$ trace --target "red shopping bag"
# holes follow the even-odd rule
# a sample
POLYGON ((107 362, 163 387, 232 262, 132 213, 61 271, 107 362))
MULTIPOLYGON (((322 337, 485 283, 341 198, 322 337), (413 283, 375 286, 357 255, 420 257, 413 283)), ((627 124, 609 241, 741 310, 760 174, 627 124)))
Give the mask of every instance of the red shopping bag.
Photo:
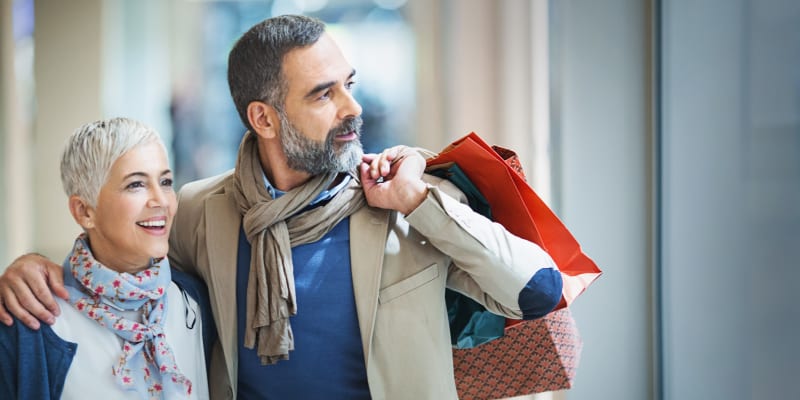
POLYGON ((510 232, 540 245, 554 260, 562 274, 564 285, 561 301, 556 309, 563 308, 570 304, 602 273, 595 263, 583 253, 578 242, 554 213, 525 181, 518 159, 513 151, 498 147, 492 148, 473 132, 449 145, 436 156, 427 160, 429 170, 441 164, 456 163, 488 201, 491 211, 493 220, 501 224, 510 232))

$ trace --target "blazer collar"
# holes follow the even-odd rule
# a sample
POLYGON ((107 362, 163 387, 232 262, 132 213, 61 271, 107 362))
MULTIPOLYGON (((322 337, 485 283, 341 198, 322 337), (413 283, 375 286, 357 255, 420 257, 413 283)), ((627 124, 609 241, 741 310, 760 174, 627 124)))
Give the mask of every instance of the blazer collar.
POLYGON ((367 206, 350 216, 350 238, 351 268, 354 294, 359 325, 365 359, 368 364, 369 359, 373 333, 378 304, 382 268, 391 211, 373 208, 367 206))
POLYGON ((209 284, 213 289, 216 312, 215 318, 220 342, 224 350, 225 360, 230 381, 235 393, 238 371, 238 353, 236 287, 237 246, 241 220, 241 216, 235 206, 230 185, 226 185, 225 192, 212 195, 206 199, 205 210, 205 218, 206 246, 208 253, 209 284))

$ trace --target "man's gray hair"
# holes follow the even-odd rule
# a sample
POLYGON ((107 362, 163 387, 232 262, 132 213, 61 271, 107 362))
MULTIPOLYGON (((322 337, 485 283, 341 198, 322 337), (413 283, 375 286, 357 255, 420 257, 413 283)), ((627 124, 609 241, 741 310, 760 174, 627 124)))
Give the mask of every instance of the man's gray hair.
POLYGON ((127 118, 114 118, 106 120, 101 120, 85 124, 73 132, 68 139, 63 150, 60 169, 63 188, 67 196, 77 195, 89 203, 92 207, 96 206, 97 199, 102 186, 106 183, 110 171, 115 161, 129 151, 143 144, 155 142, 165 147, 158 133, 150 127, 138 121, 127 118))
POLYGON ((231 95, 238 113, 246 128, 252 130, 247 117, 247 106, 254 101, 262 101, 278 110, 282 109, 288 87, 283 75, 282 66, 286 54, 292 50, 315 44, 325 31, 325 23, 315 18, 297 15, 285 15, 267 19, 255 25, 240 37, 229 53, 228 64, 228 82, 231 95))

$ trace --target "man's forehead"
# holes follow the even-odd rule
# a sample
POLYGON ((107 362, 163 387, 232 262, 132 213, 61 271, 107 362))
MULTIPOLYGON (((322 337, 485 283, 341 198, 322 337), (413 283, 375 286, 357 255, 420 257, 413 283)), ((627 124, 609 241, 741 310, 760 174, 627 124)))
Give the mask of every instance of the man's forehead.
POLYGON ((301 90, 305 87, 310 88, 324 81, 341 81, 347 79, 353 71, 352 67, 344 56, 335 40, 329 34, 324 33, 317 42, 311 45, 291 50, 285 56, 283 64, 284 74, 289 81, 290 89, 294 86, 301 90))

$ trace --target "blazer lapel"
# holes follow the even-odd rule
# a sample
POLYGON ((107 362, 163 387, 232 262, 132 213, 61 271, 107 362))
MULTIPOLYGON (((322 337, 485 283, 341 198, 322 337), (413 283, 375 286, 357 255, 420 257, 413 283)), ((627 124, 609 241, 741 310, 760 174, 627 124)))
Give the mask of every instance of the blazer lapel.
POLYGON ((210 196, 206 201, 205 212, 206 227, 205 227, 209 266, 209 279, 208 284, 213 287, 213 299, 217 313, 215 317, 220 342, 224 350, 229 377, 232 383, 236 382, 238 349, 236 311, 236 283, 237 243, 241 221, 241 217, 235 208, 228 194, 222 193, 210 196))
POLYGON ((365 360, 368 364, 377 309, 384 255, 387 236, 390 211, 368 207, 364 207, 350 217, 350 237, 351 269, 355 301, 365 360))

